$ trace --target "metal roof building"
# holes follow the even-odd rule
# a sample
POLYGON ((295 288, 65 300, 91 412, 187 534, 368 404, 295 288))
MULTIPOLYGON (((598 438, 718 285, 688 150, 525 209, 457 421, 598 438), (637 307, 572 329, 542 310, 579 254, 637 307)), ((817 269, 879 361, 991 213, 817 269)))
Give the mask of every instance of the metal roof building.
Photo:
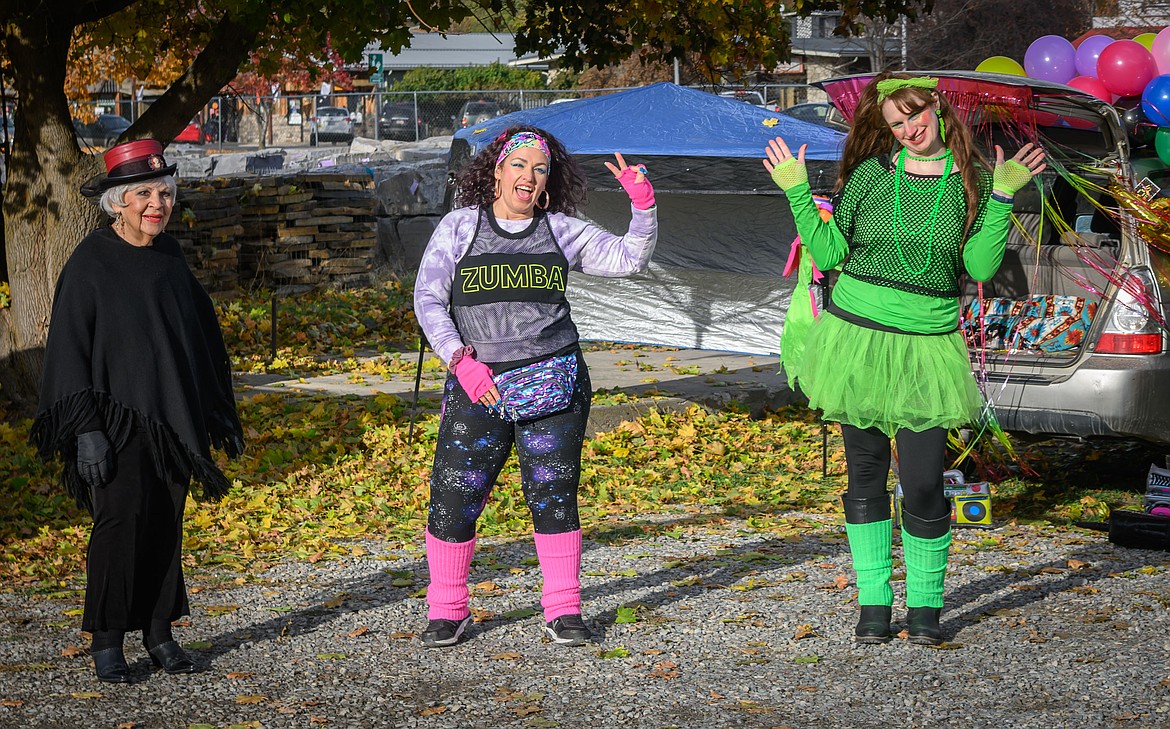
POLYGON ((383 55, 383 68, 385 73, 402 72, 421 67, 442 68, 456 68, 472 66, 485 66, 495 63, 523 67, 537 71, 548 71, 552 59, 541 59, 535 54, 517 55, 515 48, 514 35, 509 33, 488 33, 443 34, 415 32, 410 46, 401 50, 397 55, 391 55, 373 43, 365 49, 366 56, 382 51, 383 55))

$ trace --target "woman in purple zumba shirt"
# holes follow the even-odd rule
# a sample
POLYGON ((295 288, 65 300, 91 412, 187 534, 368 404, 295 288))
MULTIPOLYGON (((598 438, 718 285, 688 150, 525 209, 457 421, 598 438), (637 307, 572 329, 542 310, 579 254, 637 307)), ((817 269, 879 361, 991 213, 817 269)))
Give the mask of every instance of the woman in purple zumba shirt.
POLYGON ((558 645, 582 645, 592 637, 581 616, 579 575, 582 542, 577 503, 581 455, 592 390, 565 292, 569 270, 620 278, 646 269, 658 237, 654 193, 643 165, 627 166, 620 153, 607 167, 631 198, 632 219, 627 234, 620 237, 573 217, 586 195, 585 176, 564 147, 548 133, 533 127, 513 127, 504 132, 462 170, 458 180, 457 208, 441 219, 423 255, 415 288, 415 313, 428 340, 448 367, 434 464, 426 541, 430 581, 427 594, 429 622, 421 640, 430 648, 457 644, 470 622, 468 577, 475 544, 476 524, 497 477, 515 443, 525 497, 533 516, 536 549, 543 576, 544 633, 558 645))

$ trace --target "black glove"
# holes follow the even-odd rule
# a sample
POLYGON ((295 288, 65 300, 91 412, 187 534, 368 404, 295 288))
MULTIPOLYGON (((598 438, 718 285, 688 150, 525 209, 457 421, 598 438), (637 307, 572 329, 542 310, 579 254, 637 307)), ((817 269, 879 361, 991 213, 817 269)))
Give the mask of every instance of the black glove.
POLYGON ((228 457, 233 459, 237 458, 243 454, 245 447, 244 441, 241 436, 235 433, 232 433, 225 437, 223 446, 224 450, 228 457))
POLYGON ((83 433, 77 436, 77 466, 80 477, 92 488, 96 489, 108 483, 113 475, 115 462, 113 450, 110 443, 104 433, 99 430, 83 433))
POLYGON ((228 457, 234 459, 243 454, 245 446, 243 439, 239 431, 237 423, 220 412, 214 410, 206 415, 213 445, 225 452, 228 457))

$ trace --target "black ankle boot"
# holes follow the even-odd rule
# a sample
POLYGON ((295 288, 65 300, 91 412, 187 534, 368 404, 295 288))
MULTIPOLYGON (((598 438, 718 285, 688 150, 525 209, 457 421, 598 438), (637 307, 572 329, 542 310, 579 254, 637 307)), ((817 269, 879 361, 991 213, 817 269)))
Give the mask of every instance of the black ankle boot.
POLYGON ((129 667, 125 659, 123 649, 120 645, 90 652, 94 663, 96 676, 99 681, 110 683, 130 683, 132 679, 129 667))
POLYGON ((889 642, 891 638, 890 624, 892 611, 890 606, 878 605, 861 606, 860 618, 855 629, 855 641, 862 644, 877 644, 889 642))
POLYGON ((907 627, 910 643, 925 645, 939 645, 942 641, 942 634, 939 622, 941 608, 925 607, 910 607, 907 614, 907 627))
POLYGON ((186 674, 198 672, 198 668, 194 662, 176 641, 172 640, 160 644, 148 650, 152 661, 157 667, 162 668, 167 674, 186 674))

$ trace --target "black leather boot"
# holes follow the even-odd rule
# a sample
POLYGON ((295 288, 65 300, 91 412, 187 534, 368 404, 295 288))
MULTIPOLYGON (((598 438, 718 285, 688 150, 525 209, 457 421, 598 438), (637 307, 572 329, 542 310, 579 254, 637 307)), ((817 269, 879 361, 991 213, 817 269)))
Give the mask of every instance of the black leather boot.
POLYGON ((122 646, 117 646, 91 652, 91 657, 94 662, 96 676, 99 681, 110 683, 130 683, 132 679, 129 667, 125 659, 122 646))
POLYGON ((195 663, 176 641, 171 640, 160 644, 148 650, 153 663, 169 674, 185 674, 194 673, 198 670, 195 663))
POLYGON ((923 645, 940 645, 943 641, 942 634, 939 622, 942 608, 926 607, 910 607, 907 614, 907 629, 911 643, 923 645))
POLYGON ((891 629, 890 624, 892 611, 890 606, 878 605, 861 606, 860 618, 855 629, 855 641, 862 644, 879 644, 889 642, 891 638, 891 629))

